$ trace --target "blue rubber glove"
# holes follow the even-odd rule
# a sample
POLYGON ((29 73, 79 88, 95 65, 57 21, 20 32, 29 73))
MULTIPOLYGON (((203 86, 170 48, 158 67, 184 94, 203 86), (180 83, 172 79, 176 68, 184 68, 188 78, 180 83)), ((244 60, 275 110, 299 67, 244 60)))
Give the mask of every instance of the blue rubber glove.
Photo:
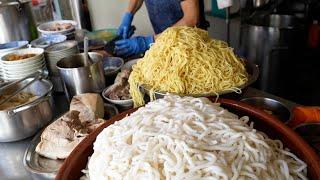
POLYGON ((126 12, 123 17, 122 20, 121 25, 119 26, 117 34, 123 38, 124 39, 126 39, 130 37, 133 33, 130 34, 131 31, 130 31, 132 27, 131 28, 131 24, 133 19, 133 14, 129 12, 126 12))
POLYGON ((115 42, 115 51, 116 55, 124 57, 127 57, 144 53, 145 51, 149 49, 151 43, 152 44, 154 41, 154 37, 152 36, 142 37, 144 36, 137 36, 130 39, 128 39, 120 40, 115 42))

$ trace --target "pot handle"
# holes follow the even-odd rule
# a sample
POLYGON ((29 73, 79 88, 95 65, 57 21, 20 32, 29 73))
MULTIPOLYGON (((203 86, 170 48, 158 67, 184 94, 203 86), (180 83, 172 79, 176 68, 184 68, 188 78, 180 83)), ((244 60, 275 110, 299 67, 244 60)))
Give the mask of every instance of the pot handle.
POLYGON ((8 113, 10 115, 12 115, 17 113, 21 111, 23 111, 33 106, 37 105, 37 104, 47 100, 51 98, 52 95, 50 94, 48 95, 47 95, 43 97, 39 97, 37 100, 30 103, 24 106, 16 108, 17 109, 9 110, 8 113))
POLYGON ((22 2, 21 4, 20 0, 14 0, 17 2, 17 6, 16 6, 18 11, 21 11, 22 9, 22 2))

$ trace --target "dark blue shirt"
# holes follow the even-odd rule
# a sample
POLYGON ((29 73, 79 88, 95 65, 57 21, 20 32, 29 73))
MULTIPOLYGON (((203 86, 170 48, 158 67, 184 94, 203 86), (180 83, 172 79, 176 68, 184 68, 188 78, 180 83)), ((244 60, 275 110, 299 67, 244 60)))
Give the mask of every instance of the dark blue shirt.
MULTIPOLYGON (((181 0, 144 0, 146 5, 151 23, 156 34, 160 33, 177 22, 184 16, 181 5, 181 0)), ((198 25, 199 29, 200 28, 206 29, 209 25, 209 23, 205 20, 204 13, 204 5, 203 0, 199 0, 200 6, 200 21, 198 25)))

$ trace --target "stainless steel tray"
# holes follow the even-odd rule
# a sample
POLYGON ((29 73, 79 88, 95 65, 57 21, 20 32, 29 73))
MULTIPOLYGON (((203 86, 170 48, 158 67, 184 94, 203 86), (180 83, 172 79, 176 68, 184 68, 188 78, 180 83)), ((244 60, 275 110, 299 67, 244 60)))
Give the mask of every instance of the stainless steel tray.
MULTIPOLYGON (((55 160, 49 159, 39 155, 39 154, 35 152, 36 147, 39 142, 40 142, 41 138, 42 131, 37 134, 30 143, 29 147, 26 149, 25 154, 23 160, 24 167, 29 171, 33 179, 49 180, 54 179, 58 171, 62 164, 63 164, 64 160, 55 160)), ((104 119, 109 119, 113 116, 117 115, 118 113, 118 109, 113 105, 105 103, 104 105, 105 111, 105 115, 104 119)))
MULTIPOLYGON (((244 84, 240 86, 239 86, 236 88, 243 89, 249 86, 255 82, 258 79, 259 75, 259 70, 258 66, 246 60, 244 60, 245 64, 245 67, 249 76, 248 81, 244 84)), ((214 97, 218 94, 219 95, 223 95, 233 93, 235 92, 231 90, 225 90, 227 91, 223 91, 216 93, 212 93, 212 92, 200 94, 178 94, 176 95, 183 96, 202 97, 214 97)), ((156 91, 155 93, 155 97, 158 99, 159 98, 163 98, 167 92, 156 91)), ((145 85, 141 85, 140 88, 141 91, 148 94, 150 89, 149 87, 145 85)), ((174 94, 176 93, 172 93, 170 94, 174 94)))
POLYGON ((63 164, 64 160, 52 160, 41 156, 35 152, 35 149, 37 145, 40 141, 42 131, 36 135, 30 143, 30 144, 25 153, 23 161, 24 167, 30 172, 33 179, 54 179, 61 165, 63 164))

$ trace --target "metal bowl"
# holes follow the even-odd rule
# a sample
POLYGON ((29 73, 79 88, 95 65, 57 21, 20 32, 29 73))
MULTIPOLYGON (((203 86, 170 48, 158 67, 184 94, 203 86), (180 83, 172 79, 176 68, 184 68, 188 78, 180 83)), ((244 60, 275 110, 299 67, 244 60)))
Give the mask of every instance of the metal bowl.
POLYGON ((133 101, 132 99, 124 100, 114 100, 109 98, 105 95, 106 91, 112 86, 108 86, 110 87, 105 88, 102 93, 103 98, 110 103, 114 104, 118 106, 123 109, 128 109, 132 107, 133 105, 133 101))
MULTIPOLYGON (((248 81, 244 84, 240 86, 239 86, 236 88, 243 89, 249 86, 254 83, 257 79, 259 75, 259 70, 258 66, 246 60, 245 61, 245 66, 246 70, 249 75, 248 81)), ((180 94, 172 93, 170 94, 175 94, 181 96, 203 97, 214 97, 218 94, 219 96, 222 95, 234 93, 234 91, 230 90, 226 90, 224 91, 223 91, 215 93, 209 92, 211 93, 193 94, 180 94)), ((157 99, 162 98, 168 93, 166 92, 156 91, 155 94, 155 98, 157 99)), ((140 90, 144 93, 149 94, 149 92, 151 88, 145 85, 141 85, 140 88, 140 90)))
MULTIPOLYGON (((0 127, 2 127, 0 134, 0 142, 10 142, 20 140, 32 136, 51 121, 53 117, 53 99, 51 95, 52 91, 52 85, 50 81, 42 79, 34 82, 29 86, 21 92, 26 92, 31 93, 39 97, 33 101, 26 104, 15 107, 11 109, 5 110, 0 111, 0 127)), ((28 79, 23 82, 9 88, 3 94, 10 94, 16 90, 32 80, 33 79, 28 79)))
POLYGON ((104 103, 104 110, 105 114, 104 115, 104 119, 107 120, 118 114, 119 114, 119 112, 117 108, 113 105, 112 104, 104 103))
POLYGON ((106 83, 106 85, 110 85, 113 84, 116 77, 121 68, 123 67, 124 61, 122 58, 116 57, 107 57, 103 58, 103 66, 104 72, 106 83))
POLYGON ((295 128, 294 127, 295 132, 296 132, 306 140, 316 151, 320 156, 320 122, 318 123, 305 123, 301 124, 295 128))
POLYGON ((269 114, 271 114, 275 116, 284 123, 286 123, 289 121, 291 114, 291 113, 288 107, 281 102, 274 99, 267 98, 263 97, 248 97, 250 98, 246 98, 239 100, 241 101, 248 104, 256 107, 264 111, 269 114))

